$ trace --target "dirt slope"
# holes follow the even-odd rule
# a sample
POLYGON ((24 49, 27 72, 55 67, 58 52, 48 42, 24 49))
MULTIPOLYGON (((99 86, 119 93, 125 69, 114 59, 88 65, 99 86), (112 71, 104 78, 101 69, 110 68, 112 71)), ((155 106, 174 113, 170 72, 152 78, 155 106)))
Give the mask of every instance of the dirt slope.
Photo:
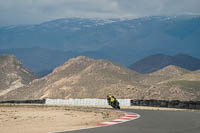
POLYGON ((34 81, 30 84, 16 91, 13 91, 2 99, 26 99, 49 98, 65 98, 63 99, 70 98, 105 98, 107 93, 111 92, 120 98, 129 97, 133 94, 137 97, 137 93, 133 92, 139 92, 143 86, 136 82, 143 76, 127 68, 111 62, 106 60, 96 60, 82 56, 75 58, 71 59, 61 66, 56 68, 52 73, 43 78, 34 81))
POLYGON ((0 56, 0 96, 3 95, 7 94, 8 92, 16 89, 28 84, 29 83, 33 80, 39 77, 37 76, 22 65, 22 64, 15 56, 9 55, 2 55, 4 56, 0 56))

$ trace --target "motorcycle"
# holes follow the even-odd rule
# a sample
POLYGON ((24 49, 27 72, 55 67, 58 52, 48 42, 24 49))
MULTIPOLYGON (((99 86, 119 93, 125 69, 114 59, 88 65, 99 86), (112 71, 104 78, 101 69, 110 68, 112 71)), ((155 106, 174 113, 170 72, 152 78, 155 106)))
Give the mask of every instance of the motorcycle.
POLYGON ((111 106, 115 109, 120 109, 120 104, 118 100, 113 101, 115 102, 111 102, 111 106))

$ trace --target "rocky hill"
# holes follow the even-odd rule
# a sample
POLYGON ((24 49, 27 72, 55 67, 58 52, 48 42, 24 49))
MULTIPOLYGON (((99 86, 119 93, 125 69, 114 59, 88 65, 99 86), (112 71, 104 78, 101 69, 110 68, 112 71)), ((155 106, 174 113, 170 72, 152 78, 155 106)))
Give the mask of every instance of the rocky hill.
POLYGON ((5 56, 0 56, 0 96, 3 95, 4 95, 10 91, 14 90, 23 86, 27 84, 33 80, 39 77, 35 75, 35 74, 31 72, 21 64, 21 63, 15 56, 9 55, 3 55, 5 56))
POLYGON ((75 52, 66 52, 59 50, 46 49, 44 48, 35 47, 33 48, 25 48, 7 49, 0 49, 0 55, 3 54, 12 54, 16 56, 22 62, 25 67, 29 68, 32 72, 36 73, 42 77, 52 72, 53 69, 58 66, 62 64, 67 60, 77 55, 77 53, 75 52))
POLYGON ((34 80, 29 84, 22 87, 16 90, 10 91, 6 95, 0 96, 0 100, 21 99, 31 99, 54 98, 59 98, 63 99, 72 98, 105 98, 107 93, 112 93, 118 98, 145 99, 173 100, 200 100, 200 71, 195 71, 191 72, 176 66, 168 66, 164 68, 153 73, 149 74, 142 75, 138 73, 120 65, 106 60, 97 60, 93 59, 83 56, 78 56, 80 57, 73 58, 69 60, 62 65, 54 69, 52 73, 42 78, 34 80))
POLYGON ((167 66, 155 72, 149 74, 145 74, 144 77, 145 77, 144 79, 140 81, 140 83, 148 85, 154 85, 155 83, 159 83, 159 82, 167 80, 175 77, 179 77, 187 73, 190 73, 190 71, 177 66, 176 66, 171 65, 167 66))
POLYGON ((195 71, 193 72, 187 73, 181 76, 176 77, 166 80, 162 81, 151 86, 146 93, 144 98, 147 99, 155 99, 178 100, 187 100, 185 101, 194 100, 200 100, 200 71, 195 71))
POLYGON ((122 98, 133 96, 139 98, 138 94, 144 86, 143 86, 137 82, 142 78, 142 75, 127 68, 111 62, 106 60, 96 60, 82 56, 75 58, 71 59, 61 66, 56 68, 53 72, 45 77, 41 78, 42 79, 35 80, 30 84, 24 87, 17 90, 18 91, 13 91, 6 96, 1 98, 6 99, 26 99, 49 98, 105 98, 107 93, 114 93, 117 97, 122 98))
POLYGON ((163 54, 156 54, 154 55, 148 56, 144 58, 143 59, 138 61, 129 67, 131 69, 138 72, 143 74, 150 73, 154 72, 163 68, 170 65, 178 66, 185 69, 193 71, 200 69, 200 59, 184 54, 180 54, 173 56, 171 56, 163 54))
POLYGON ((155 72, 149 74, 149 75, 154 76, 162 76, 167 78, 171 78, 181 76, 185 74, 190 72, 190 71, 177 66, 171 65, 168 66, 163 68, 155 72))

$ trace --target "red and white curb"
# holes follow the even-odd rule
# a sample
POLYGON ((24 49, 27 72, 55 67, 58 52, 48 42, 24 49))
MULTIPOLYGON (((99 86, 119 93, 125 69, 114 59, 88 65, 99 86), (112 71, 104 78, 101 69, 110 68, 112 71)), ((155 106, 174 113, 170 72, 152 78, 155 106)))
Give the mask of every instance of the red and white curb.
MULTIPOLYGON (((98 123, 96 126, 87 128, 82 128, 77 130, 77 129, 62 131, 58 131, 53 133, 60 133, 72 131, 75 131, 87 129, 97 128, 98 127, 109 126, 122 123, 138 119, 139 117, 140 119, 140 115, 135 113, 122 111, 118 111, 116 112, 120 112, 124 113, 125 116, 121 117, 121 118, 110 121, 98 123)), ((106 109, 101 109, 104 110, 108 110, 106 109)))
POLYGON ((129 112, 119 111, 117 112, 121 112, 125 114, 125 116, 118 119, 117 119, 110 121, 98 123, 97 126, 101 127, 102 126, 108 126, 122 123, 130 121, 135 120, 141 117, 140 116, 140 115, 135 113, 129 112))

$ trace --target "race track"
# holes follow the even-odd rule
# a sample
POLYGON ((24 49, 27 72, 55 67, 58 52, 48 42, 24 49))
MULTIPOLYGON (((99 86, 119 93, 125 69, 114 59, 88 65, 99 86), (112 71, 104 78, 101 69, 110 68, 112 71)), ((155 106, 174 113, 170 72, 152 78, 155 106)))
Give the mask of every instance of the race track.
POLYGON ((138 110, 122 110, 125 111, 140 114, 141 118, 131 121, 115 125, 102 127, 94 128, 90 129, 86 129, 74 131, 62 132, 58 132, 61 133, 200 133, 200 112, 174 111, 158 111, 138 110))

